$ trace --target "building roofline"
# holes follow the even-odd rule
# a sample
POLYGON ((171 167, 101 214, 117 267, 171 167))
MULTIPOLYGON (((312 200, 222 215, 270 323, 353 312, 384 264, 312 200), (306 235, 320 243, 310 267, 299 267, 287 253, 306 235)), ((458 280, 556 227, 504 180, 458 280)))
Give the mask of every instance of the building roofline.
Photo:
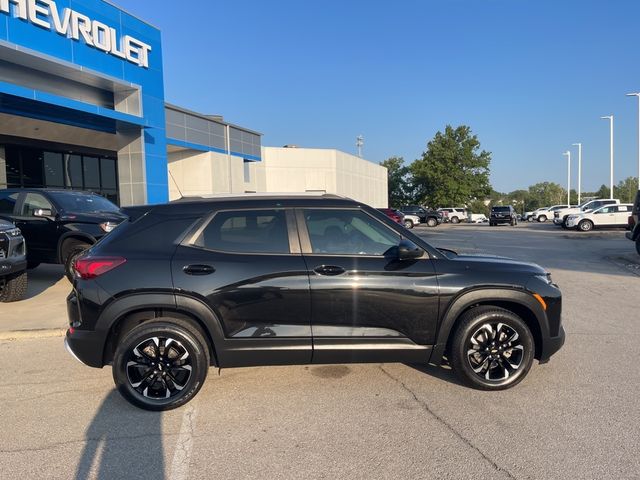
POLYGON ((182 107, 176 105, 165 101, 165 107, 176 111, 197 117, 201 119, 206 120, 212 122, 230 126, 246 132, 261 136, 263 136, 263 134, 254 130, 235 124, 228 122, 223 119, 219 120, 195 111, 182 107))
POLYGON ((120 11, 136 19, 157 30, 161 33, 161 29, 155 25, 135 14, 132 14, 130 11, 126 10, 114 2, 110 0, 101 0, 105 3, 111 6, 116 8, 120 11))

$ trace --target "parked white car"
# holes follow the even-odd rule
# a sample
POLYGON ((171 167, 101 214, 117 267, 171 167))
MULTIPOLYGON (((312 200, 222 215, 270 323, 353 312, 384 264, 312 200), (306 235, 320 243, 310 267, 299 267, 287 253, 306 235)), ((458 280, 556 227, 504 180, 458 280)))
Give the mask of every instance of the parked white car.
POLYGON ((440 208, 436 211, 443 213, 443 220, 446 222, 450 222, 454 224, 458 223, 467 217, 466 210, 462 208, 452 208, 446 207, 448 208, 440 208))
POLYGON ((565 204, 561 204, 559 205, 555 205, 548 207, 541 208, 535 211, 533 215, 533 219, 539 222, 543 223, 549 220, 553 220, 555 211, 569 208, 571 207, 565 204))
POLYGON ((569 215, 582 213, 591 210, 595 210, 605 205, 620 204, 619 199, 596 199, 584 202, 578 206, 569 208, 556 210, 554 213, 554 225, 560 225, 566 228, 566 224, 565 222, 569 215))
POLYGON ((488 219, 485 214, 477 214, 469 213, 467 219, 468 223, 483 223, 488 221, 488 219))
POLYGON ((599 208, 578 214, 572 214, 568 216, 566 222, 567 228, 575 228, 580 231, 590 231, 596 228, 626 228, 628 225, 628 220, 632 213, 633 204, 615 204, 613 205, 606 205, 599 208))
POLYGON ((420 224, 420 219, 417 215, 409 214, 404 214, 403 221, 404 226, 408 229, 411 229, 420 224))

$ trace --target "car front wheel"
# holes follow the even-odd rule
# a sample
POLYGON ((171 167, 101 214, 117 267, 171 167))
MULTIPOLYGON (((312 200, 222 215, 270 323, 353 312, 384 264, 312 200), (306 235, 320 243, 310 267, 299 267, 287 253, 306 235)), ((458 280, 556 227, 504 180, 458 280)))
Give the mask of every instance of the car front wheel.
POLYGON ((428 227, 433 227, 437 226, 437 221, 435 218, 429 217, 426 222, 428 227))
POLYGON ((65 274, 69 281, 73 281, 73 265, 76 259, 86 250, 92 246, 88 243, 75 239, 68 239, 63 244, 61 250, 61 259, 65 269, 65 274))
POLYGON ((412 229, 414 225, 412 221, 410 220, 405 220, 404 223, 405 228, 410 229, 412 229))
POLYGON ((456 216, 455 216, 451 218, 451 223, 454 224, 458 224, 460 221, 458 217, 456 216))
POLYGON ((498 307, 482 306, 471 309, 462 316, 453 336, 449 349, 449 360, 455 373, 463 383, 471 387, 484 390, 500 390, 510 388, 523 380, 532 365, 535 347, 533 337, 526 323, 518 316, 512 312, 498 307))
POLYGON ((538 218, 538 222, 543 223, 544 223, 548 220, 547 219, 546 215, 540 215, 538 218))
POLYGON ((594 225, 593 224, 590 220, 583 220, 578 224, 578 228, 580 231, 587 232, 592 230, 594 225))
POLYGON ((188 322, 167 318, 161 318, 142 324, 129 331, 118 343, 113 362, 113 374, 115 385, 124 398, 134 405, 147 410, 158 411, 169 410, 182 406, 193 398, 201 388, 206 378, 209 366, 209 351, 205 340, 200 332, 188 322))
POLYGON ((7 303, 22 300, 26 295, 28 285, 27 272, 25 271, 16 275, 10 276, 0 276, 0 302, 7 303))

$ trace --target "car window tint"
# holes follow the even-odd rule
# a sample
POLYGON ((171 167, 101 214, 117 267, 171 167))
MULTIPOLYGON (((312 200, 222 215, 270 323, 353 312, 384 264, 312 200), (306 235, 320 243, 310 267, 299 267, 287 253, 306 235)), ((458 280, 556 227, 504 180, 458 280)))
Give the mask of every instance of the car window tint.
POLYGON ((53 206, 43 195, 35 193, 27 193, 25 200, 22 205, 21 214, 23 216, 34 216, 34 212, 39 209, 46 209, 53 210, 53 206))
POLYGON ((365 255, 383 255, 399 244, 401 237, 374 218, 359 210, 305 210, 304 215, 311 242, 312 252, 318 254, 365 255))
POLYGON ((0 191, 0 213, 5 214, 13 214, 15 205, 18 197, 18 192, 10 193, 5 191, 5 192, 0 191))
POLYGON ((233 211, 217 213, 209 223, 195 243, 199 246, 214 250, 239 253, 290 253, 286 215, 285 210, 257 210, 255 211, 233 211))

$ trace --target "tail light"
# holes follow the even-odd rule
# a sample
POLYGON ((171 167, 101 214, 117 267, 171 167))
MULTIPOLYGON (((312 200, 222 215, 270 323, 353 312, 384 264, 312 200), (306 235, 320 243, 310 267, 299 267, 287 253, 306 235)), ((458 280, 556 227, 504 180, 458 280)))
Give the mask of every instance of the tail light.
POLYGON ((75 260, 74 269, 78 277, 85 279, 92 279, 110 271, 123 264, 126 263, 126 259, 121 257, 95 257, 87 256, 85 257, 81 257, 75 260))

